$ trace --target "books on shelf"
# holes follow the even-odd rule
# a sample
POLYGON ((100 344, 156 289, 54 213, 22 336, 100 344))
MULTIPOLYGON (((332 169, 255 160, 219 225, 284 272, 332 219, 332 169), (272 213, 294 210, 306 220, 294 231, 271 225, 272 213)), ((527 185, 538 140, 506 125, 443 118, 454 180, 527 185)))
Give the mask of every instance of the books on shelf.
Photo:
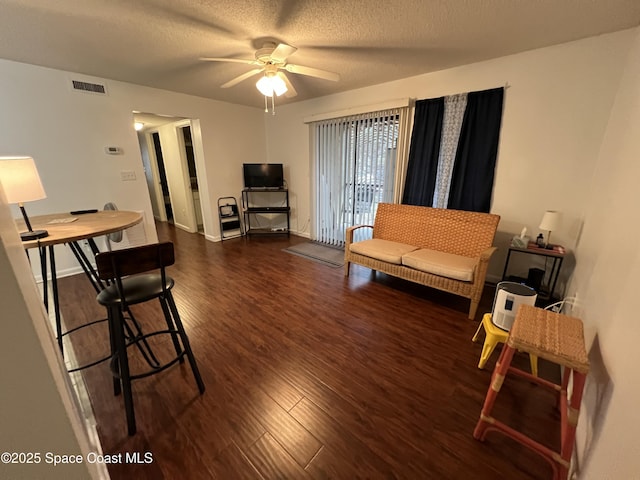
POLYGON ((555 253, 561 254, 565 254, 566 252, 565 248, 563 246, 559 245, 551 245, 546 247, 542 247, 538 246, 535 242, 529 242, 527 248, 533 250, 550 250, 555 253))

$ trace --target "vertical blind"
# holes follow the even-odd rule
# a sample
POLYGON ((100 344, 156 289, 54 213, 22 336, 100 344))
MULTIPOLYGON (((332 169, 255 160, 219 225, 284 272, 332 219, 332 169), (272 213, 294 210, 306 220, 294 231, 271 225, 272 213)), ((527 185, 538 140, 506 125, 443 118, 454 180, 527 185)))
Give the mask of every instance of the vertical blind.
MULTIPOLYGON (((396 161, 401 120, 406 119, 406 108, 396 108, 387 110, 316 122, 314 129, 315 137, 315 226, 314 239, 330 245, 344 246, 346 227, 358 224, 372 225, 378 202, 393 202, 396 179, 396 161)), ((370 235, 369 229, 364 229, 363 234, 370 235)))

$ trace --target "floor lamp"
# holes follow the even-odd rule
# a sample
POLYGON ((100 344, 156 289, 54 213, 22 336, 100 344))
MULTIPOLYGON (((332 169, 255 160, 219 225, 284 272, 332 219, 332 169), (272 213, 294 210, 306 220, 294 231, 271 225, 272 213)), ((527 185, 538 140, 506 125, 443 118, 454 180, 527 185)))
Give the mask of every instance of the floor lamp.
POLYGON ((48 236, 47 230, 33 230, 24 206, 24 202, 39 200, 47 197, 43 187, 33 158, 29 157, 0 157, 0 181, 5 192, 8 203, 17 203, 21 211, 28 231, 20 233, 22 241, 34 240, 48 236))

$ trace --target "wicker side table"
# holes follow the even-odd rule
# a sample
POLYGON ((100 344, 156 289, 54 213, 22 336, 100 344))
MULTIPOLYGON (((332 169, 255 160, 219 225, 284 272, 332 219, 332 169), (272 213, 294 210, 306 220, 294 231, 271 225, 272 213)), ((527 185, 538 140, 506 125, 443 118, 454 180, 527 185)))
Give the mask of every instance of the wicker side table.
POLYGON ((518 311, 506 344, 495 367, 479 420, 473 434, 475 439, 484 440, 488 431, 493 430, 499 431, 521 443, 539 454, 552 465, 555 480, 566 480, 575 441, 575 434, 584 385, 589 368, 589 364, 584 342, 583 325, 580 319, 522 304, 518 311), (517 375, 530 381, 549 388, 559 393, 561 452, 552 450, 491 416, 494 404, 505 378, 508 373, 517 375), (556 384, 511 366, 511 361, 516 350, 526 352, 565 367, 561 385, 556 384), (572 389, 570 398, 567 391, 570 379, 572 379, 572 389))

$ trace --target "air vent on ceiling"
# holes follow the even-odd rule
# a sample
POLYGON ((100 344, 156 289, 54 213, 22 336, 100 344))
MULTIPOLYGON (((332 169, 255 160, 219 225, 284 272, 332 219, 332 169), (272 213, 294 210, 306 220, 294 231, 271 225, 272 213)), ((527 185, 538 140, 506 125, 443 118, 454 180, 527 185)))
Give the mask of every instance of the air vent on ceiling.
POLYGON ((107 94, 106 90, 106 86, 102 84, 92 83, 84 81, 76 80, 72 80, 72 86, 74 91, 78 91, 102 95, 106 95, 107 94))

